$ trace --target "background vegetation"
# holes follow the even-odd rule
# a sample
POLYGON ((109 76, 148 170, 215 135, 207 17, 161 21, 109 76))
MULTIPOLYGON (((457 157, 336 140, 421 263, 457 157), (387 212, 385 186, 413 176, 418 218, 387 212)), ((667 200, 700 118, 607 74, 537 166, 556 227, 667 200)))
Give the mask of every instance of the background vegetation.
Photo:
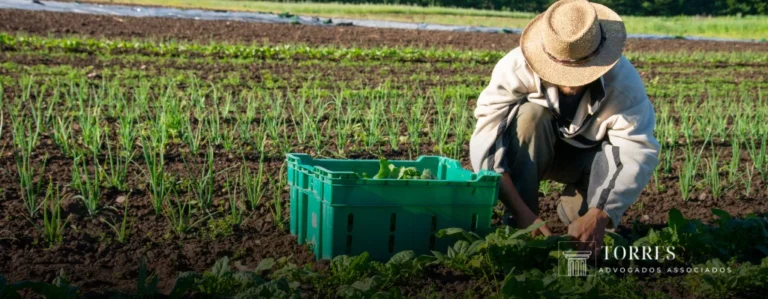
MULTIPOLYGON (((469 8, 458 8, 430 6, 379 4, 357 4, 302 2, 277 2, 226 0, 199 0, 191 1, 169 0, 112 0, 111 3, 224 10, 233 11, 253 11, 287 15, 308 16, 336 19, 342 18, 454 25, 511 28, 524 28, 531 19, 535 16, 535 12, 520 12, 524 11, 537 11, 545 9, 546 5, 541 5, 542 9, 517 9, 521 11, 509 11, 469 8)), ((623 4, 616 1, 612 4, 605 1, 612 8, 616 9, 621 14, 629 34, 647 34, 671 36, 688 36, 761 40, 768 38, 768 18, 764 15, 730 16, 646 16, 646 12, 626 13, 623 4)), ((749 7, 764 7, 757 4, 749 7)), ((530 3, 543 0, 524 1, 530 3)), ((92 2, 105 2, 97 0, 92 2)), ((680 13, 670 13, 676 15, 680 13)))
MULTIPOLYGON (((605 4, 621 14, 641 16, 711 15, 764 14, 768 13, 768 2, 760 0, 593 0, 592 2, 605 4)), ((399 4, 425 6, 435 6, 469 8, 512 11, 541 12, 558 0, 527 0, 523 1, 515 0, 314 0, 311 2, 330 3, 377 4, 399 4)), ((298 0, 276 0, 276 2, 307 2, 298 0)))

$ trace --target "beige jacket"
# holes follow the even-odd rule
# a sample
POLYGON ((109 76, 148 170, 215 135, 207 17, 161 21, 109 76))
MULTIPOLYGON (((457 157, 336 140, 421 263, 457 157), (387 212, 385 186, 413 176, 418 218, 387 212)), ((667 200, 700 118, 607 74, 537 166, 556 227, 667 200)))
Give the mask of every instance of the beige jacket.
MULTIPOLYGON (((619 223, 623 214, 636 199, 647 184, 658 162, 659 142, 654 138, 655 114, 640 77, 636 70, 626 58, 622 57, 616 65, 600 79, 602 93, 588 91, 582 99, 572 123, 559 127, 561 139, 576 147, 602 146, 608 160, 608 174, 604 182, 589 192, 589 206, 603 209, 611 218, 613 226, 619 223)), ((480 94, 474 114, 477 119, 476 127, 470 142, 470 159, 475 172, 486 168, 502 173, 507 166, 498 165, 507 150, 500 138, 508 124, 515 119, 518 104, 526 101, 547 107, 551 105, 551 110, 559 111, 557 87, 544 82, 529 68, 519 47, 503 57, 495 66, 489 84, 480 94)))

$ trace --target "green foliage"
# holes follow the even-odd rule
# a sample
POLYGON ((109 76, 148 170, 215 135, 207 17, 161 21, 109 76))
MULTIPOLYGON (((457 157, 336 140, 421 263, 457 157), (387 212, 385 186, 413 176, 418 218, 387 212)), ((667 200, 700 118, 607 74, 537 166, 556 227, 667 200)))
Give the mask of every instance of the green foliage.
MULTIPOLYGON (((430 180, 435 179, 430 169, 424 169, 421 175, 418 170, 414 167, 398 167, 388 162, 387 158, 380 158, 380 167, 378 173, 372 179, 393 179, 402 180, 413 179, 430 180)), ((360 177, 367 178, 367 175, 363 173, 360 177)))
POLYGON ((275 260, 267 259, 263 260, 254 271, 232 271, 229 258, 225 257, 216 262, 210 270, 202 274, 191 272, 187 272, 180 275, 175 284, 170 296, 173 298, 177 298, 181 297, 189 291, 193 291, 198 292, 206 296, 219 297, 248 298, 299 298, 298 294, 289 284, 287 280, 283 279, 272 280, 267 282, 257 274, 269 269, 275 260))
MULTIPOLYGON (((744 0, 738 1, 724 0, 614 0, 595 0, 591 2, 604 4, 623 15, 648 15, 661 16, 698 15, 702 14, 709 15, 757 14, 768 14, 768 4, 759 0, 744 0)), ((532 12, 542 12, 557 0, 539 0, 517 1, 491 0, 475 1, 465 0, 343 0, 314 0, 310 2, 328 3, 373 4, 402 4, 424 6, 454 7, 511 11, 532 12)), ((298 0, 282 0, 279 2, 305 2, 298 0)), ((292 14, 285 13, 289 18, 292 14)))
POLYGON ((695 268, 714 269, 714 271, 699 273, 694 273, 685 277, 684 284, 697 296, 717 298, 736 297, 753 297, 757 294, 763 294, 766 285, 768 285, 768 256, 758 264, 747 263, 739 265, 732 263, 725 264, 718 259, 709 260, 705 263, 696 265, 695 268))
POLYGON ((61 199, 59 190, 50 182, 42 205, 43 221, 43 227, 36 226, 42 233, 49 246, 54 246, 60 244, 63 240, 63 235, 64 229, 68 222, 68 220, 63 220, 61 213, 61 199))
POLYGON ((6 298, 11 299, 22 298, 18 292, 27 289, 40 296, 46 298, 54 298, 71 299, 80 298, 78 288, 69 284, 68 278, 62 268, 52 283, 48 283, 31 281, 22 281, 9 284, 5 278, 0 275, 0 298, 6 298))
POLYGON ((716 226, 709 226, 696 219, 685 219, 678 209, 672 209, 669 213, 668 226, 658 231, 651 229, 646 236, 639 238, 634 242, 634 246, 674 246, 678 257, 671 263, 679 263, 686 264, 699 263, 714 258, 719 258, 725 260, 736 259, 750 261, 768 256, 768 219, 752 216, 745 219, 732 218, 727 212, 713 208, 712 213, 719 217, 716 226))

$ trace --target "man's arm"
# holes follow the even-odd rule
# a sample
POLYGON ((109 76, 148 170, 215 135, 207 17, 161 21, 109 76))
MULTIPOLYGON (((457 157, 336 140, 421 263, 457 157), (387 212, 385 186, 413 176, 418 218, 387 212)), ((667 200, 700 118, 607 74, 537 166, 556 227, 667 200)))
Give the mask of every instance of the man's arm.
MULTIPOLYGON (((603 149, 606 159, 607 176, 600 182, 595 182, 597 187, 589 192, 589 207, 602 210, 610 217, 609 227, 617 227, 623 214, 637 199, 642 191, 648 183, 658 162, 659 143, 654 136, 655 115, 651 102, 646 99, 618 114, 616 120, 608 127, 607 134, 610 144, 604 143, 603 149)), ((598 175, 593 179, 599 179, 598 175)))
MULTIPOLYGON (((505 152, 506 146, 500 143, 499 136, 504 133, 499 127, 505 127, 516 105, 530 93, 529 86, 533 86, 533 76, 520 70, 526 67, 523 56, 518 48, 505 55, 494 67, 489 83, 479 95, 474 115, 478 119, 470 143, 470 160, 475 172, 484 169, 495 171, 502 174, 501 186, 499 195, 499 199, 514 216, 519 227, 526 227, 540 220, 527 206, 519 195, 508 174, 509 168, 501 162, 505 152)), ((543 225, 539 231, 548 235, 550 231, 543 225)))
MULTIPOLYGON (((535 223, 543 221, 539 217, 532 212, 524 202, 514 186, 508 173, 503 173, 502 176, 500 189, 500 199, 505 206, 512 214, 516 221, 516 225, 520 228, 525 228, 535 223)), ((546 236, 550 236, 551 232, 545 224, 532 233, 536 235, 540 232, 546 236)))
POLYGON ((602 145, 603 151, 596 159, 590 176, 589 209, 587 213, 569 225, 568 230, 569 235, 580 241, 590 243, 584 243, 581 249, 590 249, 596 252, 601 249, 606 227, 617 227, 623 214, 637 199, 642 190, 647 184, 654 169, 658 162, 658 156, 659 145, 653 134, 655 123, 655 116, 650 102, 646 99, 638 104, 613 116, 607 129, 607 133, 609 140, 602 145))

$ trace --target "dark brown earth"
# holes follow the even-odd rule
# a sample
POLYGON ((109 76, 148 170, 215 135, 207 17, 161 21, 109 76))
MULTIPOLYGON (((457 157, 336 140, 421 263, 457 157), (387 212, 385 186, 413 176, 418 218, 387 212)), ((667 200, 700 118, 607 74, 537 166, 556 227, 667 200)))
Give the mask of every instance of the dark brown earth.
MULTIPOLYGON (((444 47, 459 49, 488 50, 508 51, 519 45, 519 35, 505 34, 407 30, 352 27, 332 27, 216 21, 156 18, 120 17, 67 13, 37 12, 14 10, 0 10, 0 31, 15 32, 27 32, 31 34, 60 36, 73 34, 114 38, 150 38, 206 42, 211 40, 244 43, 269 43, 273 44, 290 43, 294 44, 375 47, 387 46, 444 47)), ((768 43, 730 42, 629 39, 625 49, 633 51, 768 51, 768 43)))
MULTIPOLYGON (((117 222, 122 220, 123 205, 116 200, 128 193, 110 189, 102 195, 101 202, 116 209, 104 209, 97 218, 90 217, 79 202, 72 198, 74 191, 65 188, 64 214, 72 225, 66 230, 63 244, 50 248, 46 246, 39 232, 27 218, 21 202, 14 157, 7 151, 0 158, 0 272, 11 281, 34 280, 51 282, 60 269, 64 269, 74 283, 86 291, 134 290, 138 273, 139 257, 146 256, 151 271, 159 276, 161 290, 167 291, 181 271, 206 271, 220 256, 234 257, 251 269, 266 257, 290 257, 290 261, 319 271, 327 268, 327 262, 315 262, 312 253, 276 224, 268 205, 251 212, 241 226, 234 227, 232 235, 216 236, 204 221, 186 234, 174 234, 164 216, 156 216, 151 207, 144 177, 137 166, 132 167, 129 184, 133 190, 129 200, 130 234, 125 245, 117 242, 111 229, 104 221, 117 222)), ((121 18, 75 14, 0 10, 0 31, 60 36, 73 34, 114 38, 147 38, 204 41, 303 43, 310 45, 451 47, 462 49, 507 50, 517 45, 517 35, 441 32, 339 27, 322 27, 148 18, 121 18)), ((649 226, 663 225, 671 208, 680 209, 685 217, 712 221, 711 208, 723 209, 736 216, 767 212, 768 184, 754 177, 754 193, 749 198, 735 189, 716 199, 706 190, 698 192, 686 202, 680 198, 675 173, 662 176, 660 188, 651 183, 624 217, 620 230, 627 230, 635 219, 649 226)), ((430 268, 424 279, 401 287, 406 294, 416 296, 432 290, 448 295, 483 289, 483 282, 471 281, 469 277, 440 268, 430 268)), ((630 40, 627 48, 639 51, 677 50, 768 51, 768 44, 630 40)), ((44 64, 102 68, 114 67, 142 68, 137 62, 101 62, 91 55, 66 58, 47 58, 1 55, 2 61, 28 65, 44 64)), ((46 172, 53 175, 48 179, 60 185, 69 185, 72 162, 60 152, 49 137, 44 136, 37 152, 50 154, 46 172)), ((555 233, 565 233, 565 228, 557 219, 554 209, 558 194, 541 195, 540 209, 555 233)), ((210 74, 212 80, 220 72, 243 71, 233 65, 188 64, 182 67, 210 74)), ((218 150, 216 157, 216 169, 237 168, 242 159, 218 150)), ((184 174, 185 169, 180 157, 183 148, 173 147, 169 151, 169 171, 184 174)), ((271 177, 277 177, 282 158, 276 155, 267 159, 265 171, 271 177)), ((358 73, 369 70, 349 68, 336 77, 343 81, 355 80, 358 73)), ((288 200, 286 190, 277 190, 280 194, 283 220, 288 218, 288 200)), ((269 71, 291 78, 293 70, 276 64, 269 71)), ((385 149, 386 156, 392 159, 406 158, 403 149, 385 149)), ((220 190, 216 195, 216 207, 228 211, 225 194, 220 190)), ((258 156, 248 156, 245 162, 252 171, 258 170, 258 156)), ((422 71, 419 67, 405 71, 392 70, 397 78, 422 71)), ((13 143, 9 133, 0 137, 0 149, 13 143)), ((660 286, 664 291, 684 298, 673 286, 660 286)), ((438 74, 450 77, 464 70, 450 69, 438 74)), ((158 63, 146 66, 157 69, 180 67, 158 63)), ((349 158, 376 158, 374 154, 356 153, 349 158)), ((487 65, 466 74, 488 74, 487 65)), ((730 156, 730 147, 722 147, 722 156, 730 156)), ((251 72, 249 79, 260 82, 257 72, 251 72)), ((425 144, 422 152, 431 152, 433 144, 425 144)), ((322 69, 330 75, 338 67, 322 69)), ((430 80, 429 85, 440 85, 439 80, 430 80)), ((275 186, 268 184, 268 195, 275 186)), ((293 144, 297 151, 302 150, 299 144, 293 144)), ((221 179, 216 189, 223 190, 221 179)), ((43 164, 39 156, 36 165, 43 164)), ((15 92, 8 87, 6 94, 15 92)), ((754 76, 764 76, 764 71, 754 76)))

